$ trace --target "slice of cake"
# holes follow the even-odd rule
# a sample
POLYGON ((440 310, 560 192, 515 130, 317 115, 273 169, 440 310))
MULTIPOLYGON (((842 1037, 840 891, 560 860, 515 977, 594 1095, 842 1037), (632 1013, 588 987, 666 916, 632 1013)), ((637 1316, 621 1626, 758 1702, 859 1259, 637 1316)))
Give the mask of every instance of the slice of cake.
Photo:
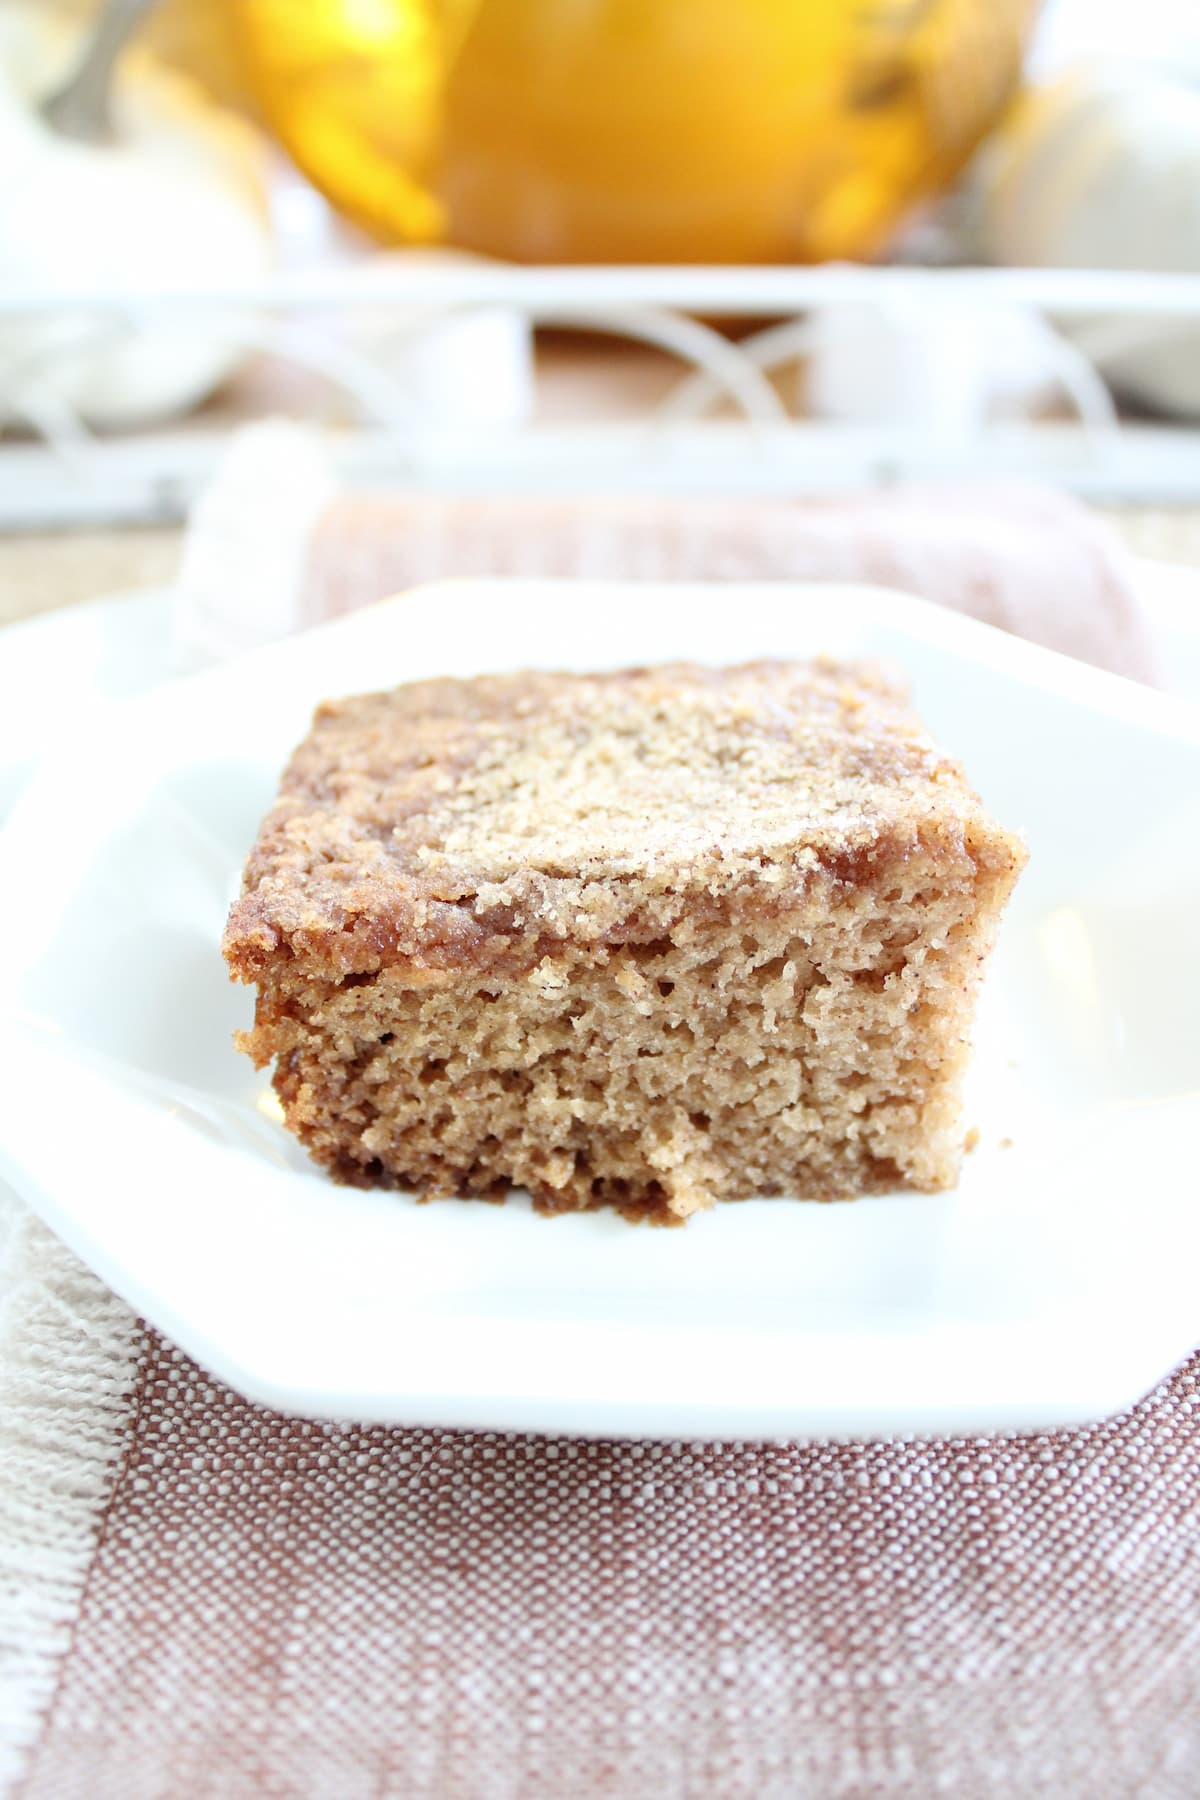
POLYGON ((629 1214, 679 1220, 717 1199, 776 1194, 832 1199, 905 1185, 932 1191, 955 1183, 962 1149, 960 1092, 979 977, 1026 850, 987 816, 958 764, 935 747, 893 680, 874 667, 819 661, 709 669, 685 664, 592 675, 537 673, 425 682, 321 706, 253 848, 223 944, 234 978, 259 986, 255 1025, 240 1043, 260 1067, 271 1061, 287 1125, 341 1182, 412 1187, 428 1195, 498 1195, 516 1184, 552 1213, 612 1204, 629 1214))

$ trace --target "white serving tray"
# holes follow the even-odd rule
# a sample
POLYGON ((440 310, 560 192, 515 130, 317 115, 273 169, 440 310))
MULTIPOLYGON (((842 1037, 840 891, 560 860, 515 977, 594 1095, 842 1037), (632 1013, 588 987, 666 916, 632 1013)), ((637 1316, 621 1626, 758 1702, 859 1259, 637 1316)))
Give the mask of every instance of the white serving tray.
POLYGON ((1200 1335, 1195 1137, 1200 1124, 1200 958, 1200 713, 937 608, 875 589, 822 587, 610 588, 448 583, 423 606, 399 599, 207 674, 109 707, 35 773, 0 840, 0 926, 9 962, 0 1030, 2 1167, 10 1182, 113 1287, 215 1373, 249 1396, 296 1412, 409 1422, 667 1436, 825 1436, 1052 1426, 1098 1417, 1138 1398, 1200 1335), (517 1197, 501 1208, 340 1190, 312 1169, 275 1121, 265 1081, 229 1048, 249 997, 227 984, 216 945, 241 862, 284 759, 318 697, 424 674, 539 664, 585 667, 676 656, 723 660, 818 651, 887 655, 910 670, 919 706, 1005 822, 1026 829, 1033 854, 1010 913, 982 1012, 969 1113, 981 1140, 952 1195, 894 1194, 834 1208, 773 1199, 720 1208, 675 1233, 632 1227, 604 1213, 544 1221, 517 1197))
MULTIPOLYGON (((735 343, 703 321, 718 316, 796 322, 840 307, 921 317, 940 307, 976 313, 983 336, 1013 309, 1059 323, 1114 318, 1151 340, 1194 319, 1200 306, 1200 272, 870 265, 520 267, 481 259, 402 252, 281 272, 251 285, 163 286, 151 295, 118 286, 61 289, 12 286, 0 293, 0 327, 58 316, 100 335, 210 329, 307 373, 343 397, 331 442, 343 482, 396 482, 439 490, 610 489, 706 492, 803 492, 880 479, 1041 478, 1095 499, 1165 502, 1194 495, 1200 431, 1179 423, 1117 422, 1110 403, 1091 426, 1041 419, 945 429, 929 416, 846 423, 793 418, 759 365, 764 336, 735 343), (516 429, 444 428, 448 410, 405 376, 393 332, 380 344, 360 329, 364 318, 403 320, 410 345, 437 322, 491 314, 535 325, 600 332, 666 350, 686 373, 701 370, 751 424, 736 421, 531 424, 516 429)), ((231 428, 267 410, 295 410, 286 392, 271 402, 253 394, 182 423, 94 440, 60 420, 58 444, 0 443, 0 527, 181 519, 225 453, 231 428)))

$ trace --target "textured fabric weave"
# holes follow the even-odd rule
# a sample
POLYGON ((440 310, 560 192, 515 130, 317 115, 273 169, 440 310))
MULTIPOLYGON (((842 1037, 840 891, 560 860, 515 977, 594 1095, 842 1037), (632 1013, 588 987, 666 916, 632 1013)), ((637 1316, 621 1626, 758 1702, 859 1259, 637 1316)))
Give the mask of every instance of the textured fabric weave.
POLYGON ((1200 1789, 1200 1358, 1120 1420, 1084 1432, 975 1441, 798 1447, 632 1444, 342 1427, 284 1420, 239 1400, 151 1333, 143 1343, 125 1452, 46 1730, 19 1793, 27 1800, 154 1796, 436 1800, 695 1800, 793 1800, 799 1796, 1194 1797, 1200 1789))

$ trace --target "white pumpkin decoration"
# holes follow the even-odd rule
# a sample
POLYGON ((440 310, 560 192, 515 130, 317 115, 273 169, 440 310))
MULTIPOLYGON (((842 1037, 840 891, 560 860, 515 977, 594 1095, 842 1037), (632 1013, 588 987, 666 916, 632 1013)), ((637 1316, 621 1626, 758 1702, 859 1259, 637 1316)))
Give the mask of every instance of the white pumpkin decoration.
POLYGON ((64 414, 101 427, 138 425, 186 410, 204 398, 235 368, 243 353, 234 328, 182 311, 139 319, 137 301, 216 279, 232 284, 257 282, 269 271, 272 259, 261 146, 252 128, 211 106, 185 78, 155 66, 134 50, 121 63, 111 100, 116 142, 92 147, 56 134, 38 113, 38 101, 61 82, 78 50, 71 36, 29 9, 0 6, 0 290, 7 294, 35 291, 70 300, 88 289, 110 288, 130 294, 129 317, 103 320, 68 305, 38 316, 0 319, 0 420, 64 414))
MULTIPOLYGON (((981 248, 991 261, 1014 265, 1200 272, 1200 93, 1154 74, 1082 69, 1022 100, 981 161, 979 175, 981 248)), ((1084 351, 1095 351, 1112 385, 1157 407, 1180 415, 1200 414, 1200 321, 1105 319, 1063 324, 1084 351), (1130 346, 1115 354, 1104 354, 1102 346, 1120 341, 1130 346)))

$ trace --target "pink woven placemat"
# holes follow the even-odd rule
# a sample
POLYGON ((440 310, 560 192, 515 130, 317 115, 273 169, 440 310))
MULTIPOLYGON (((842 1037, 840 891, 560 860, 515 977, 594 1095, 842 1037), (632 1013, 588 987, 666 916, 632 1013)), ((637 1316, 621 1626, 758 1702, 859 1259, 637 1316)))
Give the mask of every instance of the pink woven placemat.
POLYGON ((327 1426, 285 1420, 239 1400, 150 1333, 142 1339, 119 1468, 47 1719, 20 1794, 44 1800, 153 1796, 437 1800, 806 1800, 810 1796, 1095 1797, 1195 1797, 1200 1779, 1200 1359, 1118 1421, 1084 1432, 980 1441, 811 1447, 614 1443, 327 1426))
MULTIPOLYGON (((980 1440, 830 1446, 635 1444, 325 1425, 285 1419, 238 1399, 131 1316, 26 1216, 13 1262, 21 1323, 0 1378, 9 1451, 0 1479, 0 1647, 25 1710, 0 1708, 14 1792, 25 1800, 241 1799, 396 1800, 867 1800, 873 1796, 1188 1798, 1200 1794, 1200 1358, 1178 1371, 1125 1417, 1084 1431, 980 1440)), ((394 568, 414 519, 409 503, 378 503, 373 525, 356 502, 325 521, 308 583, 319 610, 348 604, 337 543, 354 526, 362 562, 394 568)), ((736 533, 753 547, 752 514, 739 510, 736 533)))

